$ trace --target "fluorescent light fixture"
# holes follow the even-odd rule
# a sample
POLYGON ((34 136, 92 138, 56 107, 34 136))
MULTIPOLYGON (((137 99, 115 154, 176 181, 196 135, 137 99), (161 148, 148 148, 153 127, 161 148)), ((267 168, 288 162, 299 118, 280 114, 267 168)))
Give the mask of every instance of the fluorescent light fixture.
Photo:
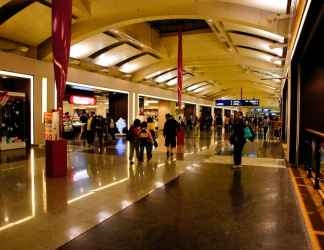
MULTIPOLYGON (((172 79, 167 82, 166 81, 166 85, 171 86, 173 86, 177 84, 178 80, 177 76, 176 78, 172 79)), ((183 77, 183 82, 191 78, 192 76, 193 75, 186 73, 188 74, 184 74, 183 77)))
POLYGON ((274 64, 279 65, 277 66, 282 66, 282 59, 278 57, 273 56, 266 53, 261 52, 252 50, 253 49, 239 48, 238 49, 239 53, 243 56, 251 57, 264 61, 274 64))
POLYGON ((208 82, 199 82, 201 83, 197 83, 190 86, 185 89, 188 91, 192 91, 196 89, 209 84, 208 82))
POLYGON ((232 0, 228 2, 233 2, 239 4, 246 5, 255 8, 271 12, 276 13, 284 14, 286 13, 287 5, 287 0, 277 0, 273 1, 265 0, 250 0, 246 1, 236 0, 232 0))
POLYGON ((154 79, 156 82, 161 83, 165 82, 177 76, 177 69, 174 70, 161 75, 154 79))
POLYGON ((167 68, 162 70, 156 71, 145 76, 146 81, 148 79, 149 79, 153 78, 163 73, 164 72, 171 70, 173 68, 167 68))
POLYGON ((149 104, 156 104, 160 102, 157 100, 146 100, 145 102, 149 104))
POLYGON ((155 57, 151 55, 147 54, 145 55, 144 55, 124 64, 120 67, 120 71, 121 71, 124 73, 132 73, 140 69, 157 62, 159 60, 155 57))
POLYGON ((109 92, 113 92, 129 94, 129 92, 127 91, 120 90, 107 88, 103 87, 93 86, 94 85, 83 84, 72 82, 68 82, 70 81, 66 82, 66 85, 75 86, 77 86, 87 88, 92 90, 95 89, 101 90, 109 92))
POLYGON ((210 85, 207 85, 200 87, 196 89, 193 91, 191 92, 195 93, 198 93, 206 89, 212 87, 210 85))
POLYGON ((102 33, 96 35, 86 39, 76 44, 71 46, 70 53, 70 57, 73 58, 77 59, 81 59, 85 58, 98 51, 114 43, 118 42, 118 40, 106 34, 102 33))
MULTIPOLYGON (((229 22, 225 22, 224 25, 226 30, 229 31, 237 31, 255 35, 262 37, 264 37, 277 42, 284 43, 285 39, 285 37, 281 35, 264 30, 256 28, 249 26, 242 25, 229 22)), ((265 0, 272 4, 273 2, 274 1, 265 0)))
POLYGON ((274 54, 278 56, 283 56, 283 47, 273 47, 273 42, 270 42, 267 40, 247 35, 234 33, 230 33, 231 39, 232 39, 234 44, 240 46, 244 46, 253 48, 267 52, 274 54))
POLYGON ((47 79, 48 78, 44 77, 42 79, 42 123, 44 123, 44 113, 47 112, 47 83, 48 85, 47 79))
POLYGON ((0 75, 17 77, 21 78, 25 78, 30 80, 30 134, 31 144, 34 144, 34 77, 31 75, 17 73, 5 71, 1 71, 0 69, 0 75))
POLYGON ((135 56, 141 53, 141 51, 128 44, 123 44, 110 50, 100 55, 93 60, 94 63, 101 66, 105 67, 109 67, 117 64, 127 59, 128 58, 135 56))

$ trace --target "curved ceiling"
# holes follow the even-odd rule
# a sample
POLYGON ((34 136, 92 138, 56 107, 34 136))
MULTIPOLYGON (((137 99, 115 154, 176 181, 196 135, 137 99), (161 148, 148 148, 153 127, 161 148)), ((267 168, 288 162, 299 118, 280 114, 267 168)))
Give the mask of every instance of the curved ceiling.
MULTIPOLYGON (((153 5, 151 0, 111 0, 73 0, 72 44, 70 65, 106 74, 164 88, 176 88, 177 32, 180 26, 183 31, 183 46, 185 71, 184 80, 186 93, 212 99, 227 96, 238 98, 242 89, 245 98, 260 98, 263 105, 277 106, 285 58, 289 20, 285 19, 289 0, 171 0, 155 0, 153 5)), ((50 24, 51 20, 51 0, 34 1, 18 0, 0 0, 0 49, 29 56, 35 56, 31 51, 37 51, 38 59, 49 60, 51 56, 50 24)))

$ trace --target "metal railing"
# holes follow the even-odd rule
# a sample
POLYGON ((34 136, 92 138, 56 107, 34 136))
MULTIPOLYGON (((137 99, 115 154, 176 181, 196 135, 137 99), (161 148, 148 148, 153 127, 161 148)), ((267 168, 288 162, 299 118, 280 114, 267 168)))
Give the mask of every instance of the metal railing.
POLYGON ((304 161, 307 172, 307 177, 313 179, 314 183, 314 187, 317 191, 321 189, 320 183, 321 179, 321 157, 322 149, 324 146, 324 133, 311 129, 305 129, 305 136, 303 152, 303 161, 304 161))

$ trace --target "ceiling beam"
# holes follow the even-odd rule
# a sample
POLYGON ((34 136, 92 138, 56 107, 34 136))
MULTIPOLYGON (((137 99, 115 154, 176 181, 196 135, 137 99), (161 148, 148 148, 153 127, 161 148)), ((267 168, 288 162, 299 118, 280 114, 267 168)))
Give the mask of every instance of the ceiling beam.
MULTIPOLYGON (((147 21, 169 19, 204 19, 208 18, 215 19, 222 19, 232 21, 241 21, 253 25, 257 24, 267 30, 272 30, 276 29, 276 26, 270 25, 266 19, 266 17, 274 13, 241 5, 210 1, 207 3, 203 3, 199 1, 187 1, 185 4, 181 1, 171 9, 163 5, 152 9, 150 5, 139 5, 138 8, 132 10, 126 5, 122 8, 112 9, 107 6, 109 13, 100 17, 92 18, 83 22, 77 22, 72 25, 72 44, 76 43, 95 34, 106 31, 111 28, 116 28, 131 24, 147 22, 147 21)), ((50 40, 38 47, 38 55, 42 58, 48 57, 51 53, 51 42, 50 40)))

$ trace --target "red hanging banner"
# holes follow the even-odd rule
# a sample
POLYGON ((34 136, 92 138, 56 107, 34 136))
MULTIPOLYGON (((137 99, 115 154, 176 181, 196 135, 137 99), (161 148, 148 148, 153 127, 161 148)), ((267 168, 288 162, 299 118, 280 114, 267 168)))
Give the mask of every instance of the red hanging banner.
POLYGON ((57 91, 57 106, 60 110, 62 107, 62 103, 64 96, 66 80, 67 80, 67 72, 68 68, 70 47, 71 39, 71 30, 72 8, 72 0, 52 0, 52 39, 53 55, 54 67, 55 79, 57 91))
POLYGON ((183 58, 182 39, 182 32, 181 29, 178 33, 178 53, 177 72, 177 83, 178 101, 178 106, 180 112, 182 109, 182 98, 183 80, 183 58))

